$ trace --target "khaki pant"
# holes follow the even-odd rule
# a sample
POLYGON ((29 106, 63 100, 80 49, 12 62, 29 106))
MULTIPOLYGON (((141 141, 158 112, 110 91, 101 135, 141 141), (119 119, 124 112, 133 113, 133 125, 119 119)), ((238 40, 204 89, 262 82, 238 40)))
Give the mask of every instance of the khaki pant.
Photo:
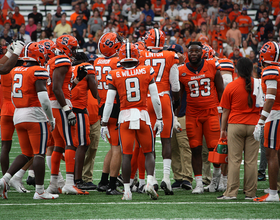
POLYGON ((92 179, 93 173, 94 163, 97 150, 100 136, 100 123, 99 119, 96 123, 90 126, 90 144, 86 153, 84 163, 82 174, 82 177, 83 181, 87 182, 91 182, 94 180, 92 179))
POLYGON ((255 197, 256 195, 257 187, 258 167, 257 163, 259 146, 259 142, 255 140, 253 134, 255 126, 253 125, 233 124, 229 124, 228 127, 228 176, 227 189, 224 194, 226 196, 233 197, 237 196, 240 183, 239 174, 240 176, 240 167, 242 160, 242 154, 244 151, 244 182, 243 191, 246 196, 251 197, 255 197))
POLYGON ((192 163, 191 165, 192 155, 191 150, 189 145, 189 141, 187 135, 185 125, 185 116, 183 117, 178 118, 178 122, 180 123, 182 127, 182 131, 178 133, 177 133, 173 131, 173 133, 171 141, 172 151, 172 155, 171 159, 172 159, 171 165, 175 180, 188 180, 191 184, 193 179, 192 176, 192 163))
POLYGON ((202 163, 203 161, 202 168, 202 179, 204 183, 208 185, 210 184, 212 179, 211 170, 211 164, 208 160, 208 156, 209 152, 206 142, 205 138, 203 135, 203 139, 202 154, 202 163))

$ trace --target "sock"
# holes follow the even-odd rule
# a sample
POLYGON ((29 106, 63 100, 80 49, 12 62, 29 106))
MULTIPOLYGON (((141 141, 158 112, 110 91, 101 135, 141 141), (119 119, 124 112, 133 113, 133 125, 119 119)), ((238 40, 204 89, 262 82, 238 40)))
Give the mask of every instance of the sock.
POLYGON ((273 196, 277 194, 277 190, 273 190, 269 189, 269 195, 272 195, 273 196))
POLYGON ((130 187, 133 183, 134 179, 130 179, 130 187))
POLYGON ((28 172, 28 176, 35 177, 34 170, 29 170, 28 172))
POLYGON ((66 174, 66 185, 74 185, 74 174, 66 174))
POLYGON ((128 183, 124 183, 124 191, 126 192, 130 192, 130 184, 128 183))
POLYGON ((59 172, 58 177, 58 181, 62 181, 60 182, 64 181, 64 179, 60 171, 59 172))
POLYGON ((66 149, 65 152, 65 161, 66 169, 66 173, 74 173, 75 165, 75 157, 76 151, 71 149, 66 149))
POLYGON ((53 156, 46 156, 46 163, 49 169, 51 170, 51 157, 53 156))
POLYGON ((213 170, 213 177, 217 177, 221 175, 221 168, 220 167, 218 168, 214 167, 213 170))
POLYGON ((196 186, 202 186, 203 185, 202 182, 202 175, 196 175, 195 178, 196 182, 196 186))
POLYGON ((112 177, 110 176, 109 188, 113 190, 116 189, 116 185, 117 177, 112 177))
POLYGON ((139 187, 142 187, 140 186, 145 185, 145 179, 139 179, 139 187))
POLYGON ((60 162, 62 157, 62 153, 55 151, 53 151, 51 158, 51 174, 56 175, 58 175, 59 171, 60 162))
POLYGON ((26 172, 25 170, 21 169, 13 176, 19 177, 18 178, 22 179, 24 175, 26 172))
POLYGON ((4 179, 7 184, 8 184, 11 178, 12 178, 11 174, 10 174, 6 172, 2 178, 4 179))
POLYGON ((153 182, 153 178, 155 178, 151 175, 147 175, 147 184, 151 184, 152 186, 153 182))
POLYGON ((171 159, 163 159, 163 167, 164 179, 170 179, 170 171, 171 163, 171 159))
POLYGON ((58 176, 56 175, 51 175, 50 183, 54 186, 57 187, 58 180, 58 176))
POLYGON ((44 185, 37 185, 36 183, 36 187, 34 188, 36 188, 36 192, 39 194, 43 194, 44 192, 44 185))
POLYGON ((102 185, 107 185, 109 181, 108 182, 109 173, 103 173, 102 171, 101 181, 102 185))

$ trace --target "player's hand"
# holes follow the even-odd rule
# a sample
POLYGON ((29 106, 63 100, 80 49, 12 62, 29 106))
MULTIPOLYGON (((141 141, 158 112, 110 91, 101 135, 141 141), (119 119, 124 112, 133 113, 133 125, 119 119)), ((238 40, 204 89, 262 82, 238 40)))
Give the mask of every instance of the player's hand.
POLYGON ((254 133, 253 131, 254 138, 256 141, 260 141, 261 135, 261 130, 263 126, 264 128, 264 124, 257 124, 255 127, 254 133))
POLYGON ((80 66, 78 67, 77 76, 77 80, 80 81, 86 76, 88 72, 86 68, 84 67, 86 66, 80 66))
POLYGON ((65 112, 68 120, 68 124, 71 126, 74 126, 76 123, 76 117, 72 110, 71 109, 66 111, 65 112))
POLYGON ((164 124, 163 125, 163 120, 161 119, 157 119, 155 124, 154 127, 154 132, 155 130, 157 134, 160 134, 162 132, 164 124))
POLYGON ((54 117, 52 121, 49 121, 50 127, 50 131, 53 131, 55 127, 55 119, 54 117))
POLYGON ((176 132, 181 132, 182 130, 181 124, 178 122, 177 116, 174 117, 174 121, 173 124, 174 122, 174 127, 172 128, 174 128, 176 132))
POLYGON ((106 134, 109 139, 110 137, 109 131, 107 126, 101 126, 100 132, 101 134, 102 139, 107 143, 108 142, 106 136, 106 134))
POLYGON ((19 56, 20 55, 23 48, 24 48, 25 44, 23 41, 19 40, 17 40, 14 44, 14 54, 18 55, 19 56))

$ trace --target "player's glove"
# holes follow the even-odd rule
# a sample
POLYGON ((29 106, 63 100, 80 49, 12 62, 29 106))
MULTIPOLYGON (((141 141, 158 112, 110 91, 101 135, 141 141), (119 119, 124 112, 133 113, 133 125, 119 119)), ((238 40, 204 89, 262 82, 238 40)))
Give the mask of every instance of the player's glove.
POLYGON ((164 124, 163 125, 163 120, 161 119, 157 119, 155 124, 154 127, 154 132, 155 130, 157 134, 160 134, 162 132, 164 124))
POLYGON ((14 52, 13 53, 19 56, 20 55, 23 48, 24 48, 25 44, 23 41, 19 40, 17 40, 14 44, 14 52))
POLYGON ((76 123, 76 117, 72 110, 70 109, 68 105, 67 105, 63 107, 63 109, 66 114, 67 120, 68 118, 68 123, 70 126, 74 126, 76 123))
POLYGON ((181 124, 178 122, 177 116, 174 117, 174 123, 173 121, 174 127, 172 128, 174 128, 176 132, 181 132, 182 130, 181 124))
POLYGON ((54 117, 52 121, 49 121, 50 126, 50 130, 53 131, 55 127, 55 119, 54 117))
POLYGON ((263 126, 264 128, 264 124, 260 124, 258 123, 255 127, 255 129, 253 133, 254 137, 254 138, 256 141, 260 141, 261 135, 261 130, 263 126))
POLYGON ((78 68, 76 80, 79 82, 80 81, 86 76, 88 72, 86 68, 84 67, 86 66, 79 66, 78 68))
POLYGON ((110 137, 109 131, 107 126, 101 126, 100 132, 101 134, 102 139, 106 142, 108 142, 106 136, 106 134, 109 139, 110 137))

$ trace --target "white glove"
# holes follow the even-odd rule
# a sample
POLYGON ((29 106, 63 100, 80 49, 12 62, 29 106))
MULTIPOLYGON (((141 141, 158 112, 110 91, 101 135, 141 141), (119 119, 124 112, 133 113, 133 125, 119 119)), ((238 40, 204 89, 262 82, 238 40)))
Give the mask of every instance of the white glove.
POLYGON ((174 123, 173 130, 174 128, 176 132, 181 132, 182 130, 181 124, 178 122, 177 116, 175 116, 174 118, 173 125, 174 123))
POLYGON ((65 105, 63 108, 64 111, 68 120, 68 124, 71 126, 74 126, 76 123, 76 116, 73 112, 69 107, 68 105, 65 105))
POLYGON ((107 126, 101 126, 101 130, 100 131, 102 139, 106 142, 108 142, 106 136, 106 134, 109 139, 110 137, 109 131, 107 126))
POLYGON ((223 113, 223 108, 219 106, 216 108, 218 109, 218 113, 223 113))
POLYGON ((19 40, 17 40, 14 44, 14 54, 18 55, 19 56, 20 55, 23 48, 24 48, 25 44, 23 41, 19 40))
POLYGON ((50 130, 53 131, 55 127, 55 119, 54 117, 52 121, 49 121, 50 126, 50 130))
POLYGON ((254 138, 256 141, 260 141, 261 135, 261 130, 263 126, 264 128, 264 123, 263 125, 257 124, 255 127, 255 129, 253 133, 254 137, 254 138))
POLYGON ((154 132, 155 130, 157 134, 160 134, 162 132, 163 128, 164 125, 162 120, 158 120, 157 118, 155 125, 154 126, 154 132))
POLYGON ((10 58, 14 52, 14 42, 13 42, 9 45, 8 45, 6 54, 4 55, 9 58, 10 58))

